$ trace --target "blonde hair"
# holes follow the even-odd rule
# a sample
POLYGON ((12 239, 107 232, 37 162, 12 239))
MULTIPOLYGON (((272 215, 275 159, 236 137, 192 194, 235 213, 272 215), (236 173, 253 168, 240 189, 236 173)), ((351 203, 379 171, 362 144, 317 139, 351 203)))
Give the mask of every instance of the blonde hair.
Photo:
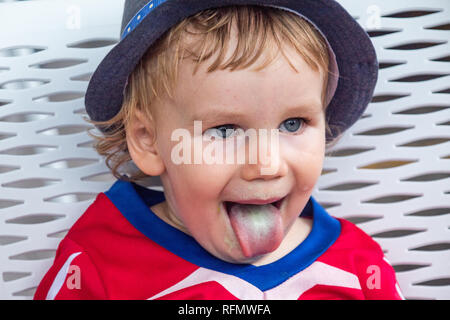
POLYGON ((127 165, 132 160, 128 151, 126 137, 126 130, 137 109, 152 120, 152 106, 157 99, 162 99, 166 93, 171 98, 177 78, 179 63, 188 58, 196 63, 194 74, 200 64, 219 53, 206 72, 229 69, 232 71, 251 67, 265 52, 267 57, 260 66, 255 68, 256 71, 264 69, 281 53, 293 69, 298 72, 286 56, 284 49, 285 44, 294 49, 314 71, 324 70, 324 79, 322 101, 325 109, 325 96, 329 70, 329 58, 326 43, 320 33, 311 25, 296 14, 276 8, 257 6, 227 6, 219 8, 206 10, 185 19, 169 30, 151 46, 130 75, 121 110, 114 118, 103 122, 88 121, 96 126, 105 128, 108 132, 101 136, 89 133, 96 141, 94 146, 99 154, 106 157, 105 162, 116 178, 134 181, 147 177, 137 167, 131 172, 127 165), (232 26, 236 29, 237 44, 230 58, 224 61, 230 41, 232 26), (187 44, 186 38, 194 40, 187 44))

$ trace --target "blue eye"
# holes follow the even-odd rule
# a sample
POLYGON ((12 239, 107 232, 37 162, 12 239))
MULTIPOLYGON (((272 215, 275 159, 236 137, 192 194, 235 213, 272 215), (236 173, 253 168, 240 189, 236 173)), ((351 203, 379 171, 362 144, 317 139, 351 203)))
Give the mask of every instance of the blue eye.
POLYGON ((228 138, 234 134, 235 132, 235 125, 229 124, 224 124, 226 125, 222 125, 212 128, 208 129, 203 133, 205 134, 215 138, 224 139, 228 138))
POLYGON ((287 132, 293 133, 299 130, 303 125, 305 121, 301 118, 290 118, 286 120, 280 125, 280 128, 284 127, 287 132))

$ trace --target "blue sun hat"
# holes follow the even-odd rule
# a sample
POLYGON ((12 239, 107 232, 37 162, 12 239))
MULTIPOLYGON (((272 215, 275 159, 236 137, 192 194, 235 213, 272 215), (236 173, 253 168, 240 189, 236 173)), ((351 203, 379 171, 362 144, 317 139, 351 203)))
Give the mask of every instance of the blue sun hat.
MULTIPOLYGON (((321 34, 327 42, 330 59, 329 74, 326 96, 327 109, 326 118, 331 131, 327 133, 327 141, 332 140, 342 133, 360 118, 372 98, 378 76, 378 63, 375 50, 367 33, 343 7, 334 0, 150 0, 125 0, 121 31, 121 39, 101 62, 91 77, 85 97, 86 110, 92 121, 106 121, 112 119, 121 109, 128 78, 150 46, 168 30, 186 18, 204 10, 234 5, 255 5, 272 7, 289 11, 298 15, 313 25, 321 34)), ((99 127, 104 133, 109 129, 99 127)))

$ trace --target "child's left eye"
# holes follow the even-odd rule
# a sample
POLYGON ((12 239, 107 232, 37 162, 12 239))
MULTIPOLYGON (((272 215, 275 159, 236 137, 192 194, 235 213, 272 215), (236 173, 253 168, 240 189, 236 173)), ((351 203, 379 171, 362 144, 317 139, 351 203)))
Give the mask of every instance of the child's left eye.
POLYGON ((302 128, 305 122, 306 121, 302 118, 289 118, 281 123, 280 128, 281 129, 291 133, 295 132, 302 128), (284 128, 284 129, 281 128, 285 127, 284 128))

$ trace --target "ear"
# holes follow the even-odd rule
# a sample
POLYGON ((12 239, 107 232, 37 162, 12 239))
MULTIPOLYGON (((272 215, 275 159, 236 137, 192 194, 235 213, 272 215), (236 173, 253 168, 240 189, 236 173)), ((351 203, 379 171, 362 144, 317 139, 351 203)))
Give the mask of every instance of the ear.
POLYGON ((160 175, 165 171, 165 167, 157 148, 156 139, 156 129, 153 119, 149 119, 140 111, 137 110, 130 124, 126 130, 126 137, 128 150, 132 159, 138 168, 144 173, 150 176, 156 176, 160 175))

